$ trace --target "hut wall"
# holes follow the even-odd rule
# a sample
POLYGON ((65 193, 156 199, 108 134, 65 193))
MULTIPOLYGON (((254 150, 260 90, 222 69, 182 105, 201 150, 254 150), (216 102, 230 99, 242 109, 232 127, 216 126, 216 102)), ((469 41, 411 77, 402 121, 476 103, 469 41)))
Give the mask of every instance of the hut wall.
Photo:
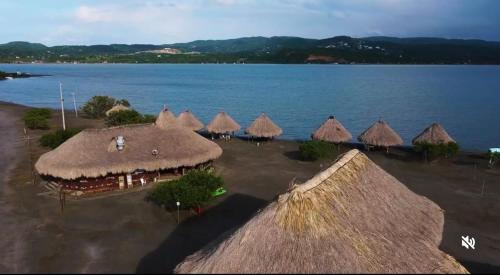
MULTIPOLYGON (((124 185, 124 189, 130 188, 127 182, 127 174, 114 174, 96 178, 81 178, 73 180, 69 180, 49 178, 48 180, 54 181, 67 190, 81 191, 86 192, 101 192, 115 190, 120 188, 119 181, 120 176, 123 176, 124 185)), ((159 180, 168 179, 177 176, 181 176, 182 174, 194 169, 204 169, 211 166, 212 162, 206 162, 193 167, 182 167, 180 168, 156 171, 135 172, 131 174, 132 178, 132 187, 142 186, 141 182, 141 178, 145 179, 145 184, 149 184, 159 180)))

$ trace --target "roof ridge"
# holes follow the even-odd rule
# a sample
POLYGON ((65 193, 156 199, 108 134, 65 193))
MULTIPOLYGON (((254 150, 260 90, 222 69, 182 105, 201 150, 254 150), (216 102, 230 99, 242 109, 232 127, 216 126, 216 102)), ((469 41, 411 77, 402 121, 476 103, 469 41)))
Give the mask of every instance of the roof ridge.
POLYGON ((338 160, 331 166, 325 170, 317 174, 312 178, 302 184, 297 186, 290 191, 294 192, 299 192, 304 193, 309 191, 313 189, 319 185, 341 168, 348 164, 352 159, 362 153, 356 149, 352 149, 346 153, 341 156, 339 160, 338 160))

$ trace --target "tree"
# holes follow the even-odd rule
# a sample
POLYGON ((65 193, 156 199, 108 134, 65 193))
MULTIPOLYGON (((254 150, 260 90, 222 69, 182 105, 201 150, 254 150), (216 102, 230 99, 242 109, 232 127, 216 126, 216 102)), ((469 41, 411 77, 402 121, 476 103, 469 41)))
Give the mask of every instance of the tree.
POLYGON ((131 124, 150 123, 155 121, 157 117, 150 115, 143 115, 135 110, 131 109, 132 110, 123 110, 110 113, 108 117, 106 117, 105 121, 107 126, 115 126, 131 124))
POLYGON ((103 118, 107 115, 105 113, 115 105, 116 99, 113 98, 108 96, 94 96, 87 102, 86 102, 82 108, 83 113, 86 115, 91 118, 103 118))
POLYGON ((212 172, 204 170, 192 170, 187 174, 176 180, 159 183, 152 192, 148 193, 148 199, 156 204, 164 207, 169 210, 173 210, 176 209, 176 202, 180 202, 180 209, 191 209, 201 207, 205 205, 213 199, 212 192, 223 186, 223 179, 212 172))
POLYGON ((77 134, 82 130, 74 128, 73 128, 69 128, 65 130, 60 129, 54 132, 45 134, 40 138, 39 142, 41 146, 48 147, 52 149, 56 148, 67 140, 77 134))

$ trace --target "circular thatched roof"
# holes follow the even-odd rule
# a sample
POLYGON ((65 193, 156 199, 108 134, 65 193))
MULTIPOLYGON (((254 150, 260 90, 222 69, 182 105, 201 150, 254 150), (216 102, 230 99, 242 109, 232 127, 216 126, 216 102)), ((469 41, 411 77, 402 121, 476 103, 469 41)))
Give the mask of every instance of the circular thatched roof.
POLYGON ((194 114, 189 110, 186 110, 178 115, 177 120, 178 123, 182 126, 190 129, 194 131, 198 131, 202 129, 204 126, 202 122, 196 118, 194 114))
POLYGON ((239 131, 241 127, 238 123, 225 112, 219 112, 214 118, 206 127, 209 132, 219 134, 224 134, 239 131))
POLYGON ((338 143, 347 142, 352 140, 352 135, 334 116, 331 116, 312 134, 312 138, 316 140, 321 140, 334 143, 338 143))
POLYGON ((152 124, 145 124, 141 125, 125 126, 110 128, 85 130, 71 138, 55 149, 42 155, 34 166, 39 174, 52 176, 65 179, 74 179, 82 177, 95 178, 109 174, 130 173, 138 169, 153 171, 181 167, 190 167, 218 158, 222 153, 222 149, 215 143, 186 128, 180 127, 170 127, 166 129, 161 129, 152 124), (115 137, 123 136, 125 140, 125 149, 119 152, 116 148, 115 137), (157 150, 159 155, 152 154, 153 150, 157 150))
POLYGON ((179 126, 177 119, 173 113, 172 113, 169 109, 165 108, 161 110, 156 120, 155 124, 160 128, 165 129, 169 127, 175 126, 179 126))
POLYGON ((109 116, 111 113, 121 111, 127 110, 131 110, 131 108, 129 107, 127 107, 121 104, 117 104, 107 111, 105 112, 106 116, 109 116))
POLYGON ((245 131, 245 133, 255 137, 270 138, 278 136, 282 134, 282 129, 278 126, 264 113, 263 113, 258 117, 254 120, 254 121, 245 131))
POLYGON ((441 144, 446 144, 450 142, 455 142, 455 140, 451 138, 444 128, 441 125, 437 123, 433 123, 432 125, 428 127, 421 133, 412 140, 413 145, 414 144, 420 143, 441 144))
POLYGON ((358 138, 358 140, 366 144, 370 145, 387 147, 392 146, 402 145, 403 141, 401 137, 389 126, 389 124, 382 120, 379 120, 361 134, 358 138))
POLYGON ((466 269, 452 257, 439 250, 443 231, 444 218, 442 209, 430 200, 414 193, 403 184, 383 170, 358 150, 351 150, 336 163, 303 184, 296 185, 288 192, 280 196, 268 206, 259 212, 247 223, 221 241, 215 241, 208 246, 188 257, 174 269, 176 273, 305 273, 467 273, 466 269))

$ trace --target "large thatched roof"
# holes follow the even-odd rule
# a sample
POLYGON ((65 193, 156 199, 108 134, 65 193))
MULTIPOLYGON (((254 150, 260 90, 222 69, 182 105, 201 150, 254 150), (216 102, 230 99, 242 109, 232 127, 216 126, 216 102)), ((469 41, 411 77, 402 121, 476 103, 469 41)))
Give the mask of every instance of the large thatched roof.
POLYGON ((427 198, 415 194, 357 150, 351 150, 332 166, 303 184, 294 186, 290 191, 280 196, 239 229, 217 245, 212 245, 190 256, 175 268, 177 273, 460 273, 467 272, 455 259, 439 250, 443 229, 444 218, 442 209, 427 198))
POLYGON ((312 134, 312 138, 316 140, 321 140, 329 142, 338 143, 347 142, 352 140, 352 134, 333 116, 331 116, 312 134))
POLYGON ((379 120, 361 134, 358 138, 358 140, 366 144, 370 145, 387 147, 391 146, 402 145, 403 141, 401 137, 389 126, 389 124, 382 120, 379 120))
POLYGON ((41 174, 67 179, 73 179, 81 177, 96 177, 103 176, 109 173, 129 173, 141 168, 150 171, 162 169, 182 167, 189 167, 218 158, 222 153, 222 149, 216 144, 186 128, 178 127, 170 127, 164 130, 157 127, 153 124, 142 124, 144 125, 126 126, 102 129, 92 129, 83 131, 68 140, 55 149, 42 155, 35 165, 36 170, 41 174), (118 136, 123 136, 125 140, 124 150, 118 152, 115 138, 118 136), (157 157, 152 153, 155 149, 159 151, 157 157))
POLYGON ((190 110, 186 110, 178 115, 177 120, 177 121, 180 125, 195 131, 201 130, 204 126, 204 124, 194 116, 194 115, 190 110))
POLYGON ((421 133, 412 140, 412 144, 423 143, 440 144, 444 143, 445 144, 451 142, 455 142, 441 125, 437 123, 433 123, 432 125, 428 127, 421 133))
POLYGON ((254 121, 244 132, 254 137, 257 137, 270 138, 278 136, 282 134, 282 129, 278 126, 264 113, 263 113, 258 117, 254 120, 254 121))
POLYGON ((166 129, 166 128, 179 125, 175 116, 168 108, 165 108, 160 111, 155 123, 159 128, 166 129))
POLYGON ((209 132, 219 134, 224 134, 238 131, 241 127, 238 123, 225 112, 219 112, 214 118, 206 127, 209 132))
POLYGON ((112 112, 125 111, 123 110, 128 110, 132 109, 128 107, 121 104, 117 104, 107 111, 105 112, 106 116, 109 116, 112 112))

